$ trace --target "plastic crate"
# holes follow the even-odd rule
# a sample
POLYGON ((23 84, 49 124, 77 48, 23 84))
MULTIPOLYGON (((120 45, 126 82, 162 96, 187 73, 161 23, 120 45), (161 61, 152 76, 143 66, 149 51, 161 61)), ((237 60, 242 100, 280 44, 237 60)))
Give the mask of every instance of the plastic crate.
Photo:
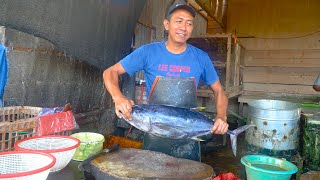
POLYGON ((8 151, 13 150, 14 143, 19 140, 29 137, 33 136, 33 129, 37 126, 38 118, 37 114, 38 115, 42 108, 38 107, 22 106, 16 106, 12 107, 6 107, 0 108, 0 151, 8 151))

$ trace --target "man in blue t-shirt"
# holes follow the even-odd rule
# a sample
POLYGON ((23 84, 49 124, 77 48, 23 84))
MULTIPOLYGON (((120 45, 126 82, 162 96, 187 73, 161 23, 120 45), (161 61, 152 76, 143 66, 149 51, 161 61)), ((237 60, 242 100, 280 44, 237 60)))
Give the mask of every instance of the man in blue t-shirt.
POLYGON ((132 111, 132 106, 134 102, 123 95, 119 87, 119 76, 125 73, 132 75, 138 71, 143 70, 145 75, 147 96, 149 97, 151 89, 153 88, 156 77, 165 77, 194 78, 197 87, 200 79, 203 79, 205 83, 209 86, 214 93, 217 112, 212 130, 212 133, 217 134, 225 134, 228 128, 227 117, 227 110, 228 100, 220 83, 218 76, 208 55, 201 50, 188 44, 187 41, 190 37, 193 30, 193 23, 196 12, 193 8, 188 5, 185 1, 176 1, 169 9, 166 18, 163 23, 165 28, 168 32, 168 37, 167 41, 153 43, 145 45, 137 49, 119 62, 104 71, 103 76, 105 85, 115 104, 115 111, 118 117, 121 118, 120 112, 124 115, 126 119, 130 120, 131 118, 130 112, 132 111))

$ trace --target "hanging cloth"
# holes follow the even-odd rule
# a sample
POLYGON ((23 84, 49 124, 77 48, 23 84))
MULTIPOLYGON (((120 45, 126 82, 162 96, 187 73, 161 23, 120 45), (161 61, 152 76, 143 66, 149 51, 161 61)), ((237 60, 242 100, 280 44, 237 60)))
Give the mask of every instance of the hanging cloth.
POLYGON ((3 107, 3 97, 4 89, 6 85, 8 77, 8 69, 6 55, 6 49, 4 45, 0 44, 0 107, 3 107))

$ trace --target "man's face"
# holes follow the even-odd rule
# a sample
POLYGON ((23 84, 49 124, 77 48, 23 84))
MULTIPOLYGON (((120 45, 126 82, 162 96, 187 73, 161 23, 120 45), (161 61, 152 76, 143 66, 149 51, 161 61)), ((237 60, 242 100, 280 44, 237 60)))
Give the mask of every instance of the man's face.
POLYGON ((192 33, 193 29, 193 22, 194 18, 190 12, 186 10, 182 9, 177 9, 179 10, 175 10, 171 15, 171 17, 169 20, 165 19, 164 22, 164 26, 165 28, 168 32, 168 41, 173 41, 171 42, 176 43, 185 44, 186 42, 190 37, 192 33))

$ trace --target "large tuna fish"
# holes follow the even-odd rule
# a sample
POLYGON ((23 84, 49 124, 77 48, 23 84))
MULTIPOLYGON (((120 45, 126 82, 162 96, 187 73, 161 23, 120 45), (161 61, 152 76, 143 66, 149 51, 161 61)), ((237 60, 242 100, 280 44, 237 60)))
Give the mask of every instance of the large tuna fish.
MULTIPOLYGON (((139 105, 134 105, 132 108, 132 120, 128 121, 127 122, 138 129, 145 132, 158 136, 167 138, 178 139, 190 139, 199 140, 198 137, 205 135, 210 134, 213 126, 213 120, 198 112, 189 109, 170 106, 160 105, 151 105, 141 104, 139 105)), ((228 130, 227 134, 229 134, 231 139, 232 148, 234 155, 236 155, 237 143, 237 135, 255 125, 246 125, 232 131, 228 130)))

